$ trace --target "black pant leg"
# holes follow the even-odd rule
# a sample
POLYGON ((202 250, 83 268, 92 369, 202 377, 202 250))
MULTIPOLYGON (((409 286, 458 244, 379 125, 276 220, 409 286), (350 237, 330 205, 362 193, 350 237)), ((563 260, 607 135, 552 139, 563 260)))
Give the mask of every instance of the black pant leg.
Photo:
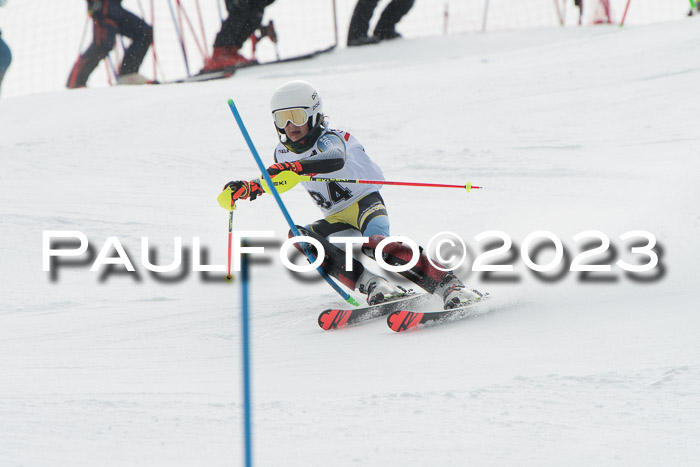
MULTIPOLYGON (((299 232, 303 235, 309 236, 315 239, 323 246, 324 252, 324 256, 321 268, 344 285, 352 290, 356 289, 358 285, 357 282, 364 271, 364 267, 361 262, 354 258, 352 260, 352 271, 346 267, 346 252, 330 242, 324 235, 316 232, 315 229, 325 222, 330 232, 339 226, 336 224, 329 224, 324 221, 318 221, 313 224, 313 230, 298 226, 299 232)), ((318 258, 318 252, 314 246, 309 243, 308 247, 311 253, 318 258)), ((299 250, 303 252, 302 245, 298 243, 294 246, 299 250)), ((290 238, 293 236, 291 230, 288 234, 290 238)), ((351 228, 351 226, 344 224, 351 228)))
POLYGON ((370 20, 376 7, 378 4, 379 0, 358 0, 352 15, 348 33, 348 41, 359 38, 366 37, 368 33, 370 20))
POLYGON ((82 54, 74 66, 68 80, 67 87, 72 88, 85 86, 89 77, 101 60, 107 56, 113 47, 117 31, 117 24, 103 15, 102 12, 96 12, 93 16, 93 41, 86 51, 82 54))
POLYGON ((375 36, 384 36, 395 31, 396 24, 400 21, 403 16, 405 16, 412 7, 414 3, 414 0, 393 0, 383 11, 381 16, 375 28, 374 33, 375 36))
POLYGON ((132 43, 126 50, 119 73, 121 75, 137 73, 152 42, 153 36, 153 31, 151 26, 134 14, 124 9, 119 5, 120 10, 114 19, 118 27, 118 33, 131 39, 132 43))
POLYGON ((229 15, 222 24, 222 29, 217 35, 214 44, 215 47, 230 47, 234 46, 240 48, 253 32, 261 25, 265 8, 275 0, 228 0, 227 5, 229 15))

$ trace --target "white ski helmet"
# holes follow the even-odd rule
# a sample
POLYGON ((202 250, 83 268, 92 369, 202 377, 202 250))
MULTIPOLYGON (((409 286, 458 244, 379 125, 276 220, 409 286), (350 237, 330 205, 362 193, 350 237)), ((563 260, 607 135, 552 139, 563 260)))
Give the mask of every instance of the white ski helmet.
POLYGON ((276 89, 271 99, 271 110, 275 124, 279 132, 283 133, 287 122, 290 121, 295 125, 300 126, 305 122, 309 122, 312 129, 322 124, 323 118, 323 109, 321 97, 313 85, 305 81, 295 80, 287 83, 276 89), (282 112, 289 111, 293 109, 302 109, 304 112, 282 112), (305 113, 305 121, 300 121, 305 113))

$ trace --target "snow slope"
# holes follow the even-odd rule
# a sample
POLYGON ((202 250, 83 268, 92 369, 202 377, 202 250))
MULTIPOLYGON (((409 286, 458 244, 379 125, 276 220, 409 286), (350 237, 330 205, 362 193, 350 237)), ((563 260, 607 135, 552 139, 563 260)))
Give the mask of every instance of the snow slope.
MULTIPOLYGON (((582 249, 571 237, 592 228, 608 235, 615 247, 615 257, 597 256, 600 262, 643 261, 619 235, 640 228, 656 235, 661 264, 650 274, 631 277, 616 267, 593 282, 567 270, 550 281, 535 276, 518 257, 499 256, 516 266, 508 281, 493 281, 462 266, 457 272, 473 286, 494 296, 471 318, 398 336, 380 320, 340 332, 322 332, 315 323, 319 310, 343 304, 312 272, 300 278, 283 268, 275 248, 286 238, 287 227, 272 198, 241 204, 235 215, 234 229, 276 231, 252 272, 253 387, 255 460, 258 465, 695 465, 700 454, 700 352, 696 265, 698 258, 698 98, 700 24, 696 18, 637 28, 560 29, 405 40, 362 49, 344 50, 311 61, 244 70, 230 80, 154 87, 85 89, 3 100, 0 112, 0 375, 0 465, 235 465, 241 462, 240 289, 212 274, 209 281, 185 267, 174 281, 149 274, 141 264, 140 237, 148 236, 161 264, 171 261, 175 236, 189 249, 198 236, 210 262, 225 263, 227 216, 214 199, 227 180, 255 177, 257 170, 225 102, 234 98, 262 155, 269 163, 276 140, 267 107, 272 90, 289 79, 308 79, 318 87, 333 125, 355 134, 391 180, 481 184, 481 192, 393 187, 383 188, 394 231, 424 244, 438 231, 452 231, 468 242, 470 262, 485 247, 473 237, 487 230, 503 230, 518 247, 530 232, 547 229, 563 240, 570 258, 582 249), (119 237, 138 272, 90 272, 90 260, 49 273, 42 271, 42 231, 77 230, 86 233, 95 256, 109 236, 119 237)), ((283 196, 296 222, 309 223, 321 214, 299 187, 283 196)))

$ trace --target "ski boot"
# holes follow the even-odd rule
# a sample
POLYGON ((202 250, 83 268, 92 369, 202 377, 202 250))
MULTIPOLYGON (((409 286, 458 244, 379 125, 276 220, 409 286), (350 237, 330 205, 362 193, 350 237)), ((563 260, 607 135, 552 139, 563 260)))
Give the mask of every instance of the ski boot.
POLYGON ((347 46, 352 47, 368 45, 380 43, 377 38, 368 36, 364 35, 366 36, 349 37, 347 41, 347 46))
POLYGON ((367 304, 374 305, 389 301, 395 300, 407 294, 407 290, 399 286, 393 284, 383 277, 372 274, 365 270, 358 281, 359 285, 358 290, 359 292, 367 295, 367 304))
POLYGON ((376 28, 373 34, 373 38, 379 41, 383 41, 397 39, 402 38, 402 35, 394 29, 382 29, 376 28))
POLYGON ((133 85, 154 84, 154 81, 148 79, 141 75, 137 73, 131 73, 127 74, 121 75, 117 78, 117 85, 133 85))
POLYGON ((239 54, 239 48, 234 46, 231 47, 219 46, 214 48, 212 57, 206 59, 204 66, 200 72, 200 74, 224 70, 241 66, 249 65, 258 62, 252 59, 249 59, 239 54))
POLYGON ((442 296, 444 305, 444 309, 450 309, 464 306, 482 299, 483 294, 478 291, 466 287, 456 276, 449 274, 443 280, 438 287, 435 292, 438 296, 442 296))

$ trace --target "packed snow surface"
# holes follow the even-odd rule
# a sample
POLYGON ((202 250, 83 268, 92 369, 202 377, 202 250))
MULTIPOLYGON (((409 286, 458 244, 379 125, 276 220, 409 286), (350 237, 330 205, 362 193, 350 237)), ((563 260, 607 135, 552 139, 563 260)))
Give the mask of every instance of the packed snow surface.
MULTIPOLYGON (((315 322, 320 311, 345 303, 315 273, 293 274, 282 265, 276 251, 289 230, 272 197, 238 203, 233 230, 273 230, 276 237, 254 243, 265 248, 252 266, 251 313, 255 463, 264 466, 591 465, 696 465, 700 452, 700 303, 697 292, 699 201, 700 18, 634 28, 599 27, 409 39, 358 49, 343 49, 313 60, 239 71, 232 79, 194 84, 86 89, 2 100, 0 114, 0 462, 3 466, 186 465, 238 465, 242 462, 241 283, 227 284, 220 273, 192 273, 192 251, 198 236, 205 264, 226 263, 228 217, 215 198, 228 180, 256 178, 259 172, 226 104, 233 97, 266 164, 277 141, 267 105, 273 89, 291 79, 306 79, 319 89, 332 127, 347 130, 361 141, 389 180, 483 185, 482 191, 384 186, 393 232, 425 245, 436 232, 451 231, 468 243, 468 262, 456 271, 470 285, 493 296, 466 319, 402 334, 392 333, 381 319, 342 331, 323 332, 315 322), (537 276, 519 255, 528 233, 546 230, 561 238, 566 255, 556 270, 537 276), (81 231, 88 237, 92 257, 62 258, 50 273, 42 270, 43 231, 81 231), (474 236, 496 229, 513 238, 512 250, 486 262, 514 264, 514 272, 486 275, 470 270, 475 256, 502 243, 494 237, 478 242, 474 236), (610 238, 611 248, 587 261, 612 265, 612 271, 587 274, 567 270, 574 256, 601 243, 591 237, 575 242, 574 235, 594 229, 610 238), (640 238, 620 240, 622 234, 640 229, 656 236, 659 264, 648 273, 626 273, 614 263, 646 264, 648 257, 630 250, 647 242, 640 238), (178 236, 189 261, 175 274, 151 274, 141 263, 141 237, 148 237, 153 263, 170 264, 178 236), (116 237, 136 269, 90 267, 109 237, 116 237)), ((297 224, 308 224, 322 215, 300 186, 282 196, 297 224)), ((535 260, 543 265, 553 258, 553 248, 543 248, 535 260)))

